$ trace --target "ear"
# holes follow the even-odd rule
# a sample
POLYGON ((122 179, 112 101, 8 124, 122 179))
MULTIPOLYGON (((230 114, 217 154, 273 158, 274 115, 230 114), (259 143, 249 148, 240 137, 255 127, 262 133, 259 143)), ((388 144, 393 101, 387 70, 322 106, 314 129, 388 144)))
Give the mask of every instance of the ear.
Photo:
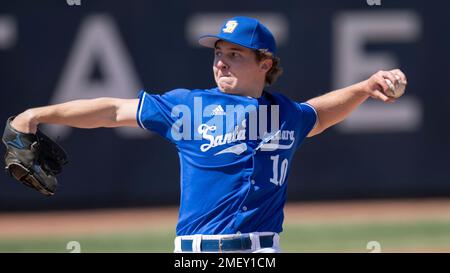
POLYGON ((264 59, 260 64, 260 68, 266 72, 267 72, 272 68, 273 64, 273 60, 271 59, 264 59))

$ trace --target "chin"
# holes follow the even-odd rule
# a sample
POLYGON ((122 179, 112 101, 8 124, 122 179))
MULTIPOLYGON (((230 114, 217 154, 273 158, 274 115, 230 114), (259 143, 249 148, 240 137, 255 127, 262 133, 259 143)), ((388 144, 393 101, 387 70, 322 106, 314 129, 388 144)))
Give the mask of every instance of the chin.
POLYGON ((219 89, 223 92, 228 93, 235 93, 235 89, 236 90, 233 86, 225 85, 218 85, 219 89))
POLYGON ((233 90, 236 90, 236 86, 235 84, 231 84, 226 82, 221 82, 220 79, 217 83, 217 85, 221 91, 229 93, 233 93, 233 90))

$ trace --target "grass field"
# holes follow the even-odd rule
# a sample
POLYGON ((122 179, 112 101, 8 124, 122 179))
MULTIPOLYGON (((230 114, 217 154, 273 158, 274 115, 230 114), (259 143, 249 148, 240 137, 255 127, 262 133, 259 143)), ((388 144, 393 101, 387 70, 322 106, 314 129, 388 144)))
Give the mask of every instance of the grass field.
MULTIPOLYGON (((288 210, 283 232, 280 241, 283 252, 370 252, 366 245, 371 241, 377 241, 381 247, 381 252, 450 252, 450 217, 446 216, 447 211, 442 211, 434 217, 431 212, 420 217, 416 214, 412 214, 408 217, 400 216, 397 208, 397 218, 393 212, 377 217, 366 217, 374 212, 373 208, 361 209, 355 209, 352 218, 348 214, 349 205, 340 210, 347 213, 337 214, 339 210, 327 211, 326 207, 320 208, 303 206, 303 211, 297 207, 288 210), (307 213, 311 214, 308 219, 307 213), (366 219, 361 218, 364 214, 366 219)), ((47 231, 33 234, 18 233, 8 237, 6 227, 2 231, 0 226, 0 252, 71 252, 66 248, 68 241, 76 241, 80 243, 81 252, 173 252, 174 226, 174 220, 171 216, 168 220, 162 220, 157 226, 153 220, 148 220, 154 224, 141 224, 139 228, 131 226, 125 226, 116 230, 106 230, 102 228, 86 230, 81 229, 79 233, 74 229, 63 232, 52 233, 51 225, 47 231)), ((30 229, 40 227, 36 224, 31 224, 30 229)), ((9 219, 0 216, 0 221, 9 219)), ((86 225, 91 225, 88 220, 86 225)))
MULTIPOLYGON (((376 241, 380 243, 382 252, 445 252, 450 251, 450 221, 443 222, 431 222, 372 224, 357 224, 345 225, 341 224, 331 225, 286 225, 285 230, 282 234, 281 245, 284 252, 371 252, 366 248, 368 241, 376 241)), ((157 231, 152 230, 145 232, 114 233, 91 235, 75 235, 50 237, 21 239, 0 239, 0 252, 71 252, 66 249, 68 241, 79 241, 82 252, 172 252, 174 233, 164 230, 157 231)))

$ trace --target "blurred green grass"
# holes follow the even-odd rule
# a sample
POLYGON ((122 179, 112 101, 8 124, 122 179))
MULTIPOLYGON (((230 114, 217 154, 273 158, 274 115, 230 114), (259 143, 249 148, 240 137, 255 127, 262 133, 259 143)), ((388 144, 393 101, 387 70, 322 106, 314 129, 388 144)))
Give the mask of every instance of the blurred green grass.
MULTIPOLYGON (((340 223, 312 224, 286 223, 280 241, 283 252, 371 252, 365 247, 369 241, 376 241, 380 243, 382 252, 450 252, 450 221, 416 221, 418 222, 360 223, 344 224, 340 223)), ((84 235, 63 235, 52 237, 8 239, 0 238, 0 252, 47 252, 66 253, 71 251, 66 248, 68 241, 78 241, 81 246, 81 252, 130 252, 134 253, 141 252, 172 252, 175 233, 172 227, 149 230, 115 233, 84 235)))
POLYGON ((312 225, 314 224, 296 225, 287 225, 281 238, 281 246, 284 252, 371 252, 367 248, 367 244, 372 241, 377 241, 381 246, 381 252, 427 252, 450 251, 450 221, 436 221, 428 222, 374 223, 312 225))

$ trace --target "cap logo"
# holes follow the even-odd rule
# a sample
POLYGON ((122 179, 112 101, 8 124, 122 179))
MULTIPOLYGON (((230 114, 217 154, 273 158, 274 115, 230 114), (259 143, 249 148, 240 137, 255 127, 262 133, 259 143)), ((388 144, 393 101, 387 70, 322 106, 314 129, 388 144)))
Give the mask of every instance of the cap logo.
POLYGON ((238 25, 238 22, 235 20, 231 20, 227 22, 225 26, 226 27, 221 30, 225 33, 233 33, 233 32, 238 25))

